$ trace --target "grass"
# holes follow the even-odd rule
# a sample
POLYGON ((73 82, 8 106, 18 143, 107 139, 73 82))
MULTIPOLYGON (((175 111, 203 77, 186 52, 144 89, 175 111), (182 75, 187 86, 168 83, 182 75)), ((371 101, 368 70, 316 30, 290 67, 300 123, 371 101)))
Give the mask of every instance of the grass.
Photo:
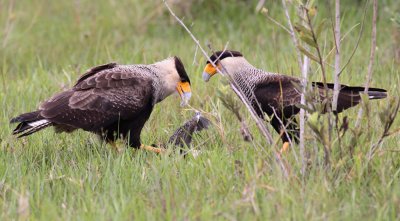
MULTIPOLYGON (((0 100, 3 110, 0 115, 0 220, 28 219, 35 220, 211 220, 356 220, 395 220, 400 218, 400 174, 399 133, 385 140, 378 150, 378 154, 369 162, 366 157, 370 145, 377 141, 383 130, 379 114, 388 101, 374 101, 369 103, 369 116, 364 116, 361 128, 364 132, 357 140, 354 158, 339 159, 336 142, 332 151, 332 168, 326 169, 322 166, 323 156, 322 146, 314 141, 312 133, 307 129, 307 149, 310 154, 308 174, 304 179, 299 171, 301 166, 296 159, 297 146, 286 156, 291 168, 290 180, 285 180, 272 157, 271 146, 265 144, 253 124, 249 124, 255 136, 255 143, 246 143, 240 138, 239 126, 233 115, 224 108, 216 96, 220 76, 214 77, 208 84, 202 83, 201 74, 206 59, 198 55, 194 59, 195 47, 189 36, 168 15, 159 1, 97 1, 53 1, 45 0, 28 2, 5 0, 0 2, 0 64, 0 100), (151 63, 174 55, 181 57, 191 78, 194 95, 191 101, 193 107, 209 112, 216 124, 209 130, 195 137, 192 145, 204 152, 197 158, 184 158, 176 153, 160 156, 127 148, 123 153, 116 153, 96 139, 94 135, 81 131, 70 134, 55 134, 50 128, 26 138, 17 140, 10 135, 14 125, 7 124, 10 118, 23 112, 34 110, 40 102, 65 87, 69 87, 86 69, 99 64, 115 61, 122 64, 151 63)), ((251 63, 262 69, 299 76, 295 51, 288 35, 262 15, 254 13, 254 7, 243 1, 228 1, 214 2, 206 0, 193 3, 191 13, 185 15, 184 21, 189 25, 202 44, 211 43, 214 49, 220 49, 229 41, 229 48, 241 51, 251 63)), ((377 56, 372 85, 387 89, 392 96, 398 96, 399 78, 399 62, 394 59, 393 52, 398 45, 393 33, 399 31, 390 19, 396 10, 396 1, 379 1, 377 56)), ((174 95, 157 105, 142 134, 142 141, 148 144, 166 141, 176 128, 193 115, 193 111, 179 108, 179 96, 174 95)), ((359 47, 350 64, 341 77, 341 82, 352 85, 363 85, 368 61, 372 11, 368 10, 364 31, 359 47)), ((343 2, 342 34, 361 21, 363 2, 343 2)), ((357 40, 359 25, 344 40, 342 51, 344 60, 349 56, 357 40)), ((270 15, 285 24, 285 18, 280 4, 272 4, 268 6, 270 15)), ((319 11, 318 20, 330 16, 325 2, 317 2, 319 11)), ((352 130, 358 109, 354 107, 340 117, 348 116, 352 130)), ((324 34, 324 54, 331 48, 330 34, 328 30, 324 34)), ((352 144, 353 133, 349 132, 344 136, 342 148, 346 148, 352 144)), ((317 65, 313 64, 311 80, 321 80, 317 65)), ((332 81, 332 69, 328 69, 328 80, 332 81)), ((399 128, 400 123, 397 118, 392 129, 399 128)), ((182 17, 185 10, 175 8, 182 17)), ((252 119, 245 114, 248 123, 252 119)))

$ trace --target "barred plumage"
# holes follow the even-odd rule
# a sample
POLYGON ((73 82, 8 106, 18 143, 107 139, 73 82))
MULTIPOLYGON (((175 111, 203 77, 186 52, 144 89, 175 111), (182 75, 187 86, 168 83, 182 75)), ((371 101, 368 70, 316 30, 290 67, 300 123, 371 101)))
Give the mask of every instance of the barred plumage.
POLYGON ((70 132, 79 128, 99 135, 107 141, 113 141, 119 137, 129 138, 129 145, 136 148, 140 147, 140 133, 145 123, 149 118, 155 104, 161 101, 177 90, 186 103, 190 97, 190 80, 179 57, 172 57, 162 61, 147 65, 120 65, 113 63, 98 66, 91 69, 81 76, 73 87, 65 91, 59 93, 42 103, 37 111, 26 113, 12 119, 10 123, 19 123, 13 133, 21 137, 31 134, 49 126, 54 126, 57 132, 70 132))
MULTIPOLYGON (((272 117, 271 123, 274 129, 280 134, 283 141, 287 143, 290 139, 297 141, 298 137, 298 132, 296 120, 292 117, 300 111, 299 106, 301 98, 301 91, 298 89, 301 84, 301 79, 285 75, 267 72, 256 68, 247 61, 240 52, 227 50, 225 51, 219 51, 209 57, 225 74, 229 74, 245 95, 251 102, 258 115, 263 119, 263 112, 272 117), (284 135, 282 123, 286 127, 285 129, 289 132, 289 136, 284 135)), ((356 105, 361 102, 361 94, 365 92, 363 87, 353 87, 345 85, 341 85, 338 101, 337 110, 338 113, 356 105)), ((324 87, 321 82, 313 82, 312 86, 319 96, 314 97, 313 102, 321 102, 325 99, 324 87)), ((386 90, 378 88, 369 88, 368 95, 370 99, 381 99, 387 96, 386 90)), ((216 73, 216 69, 208 62, 202 78, 206 81, 216 73)), ((333 91, 333 84, 327 84, 328 89, 333 91)), ((323 111, 326 111, 326 106, 323 111)))

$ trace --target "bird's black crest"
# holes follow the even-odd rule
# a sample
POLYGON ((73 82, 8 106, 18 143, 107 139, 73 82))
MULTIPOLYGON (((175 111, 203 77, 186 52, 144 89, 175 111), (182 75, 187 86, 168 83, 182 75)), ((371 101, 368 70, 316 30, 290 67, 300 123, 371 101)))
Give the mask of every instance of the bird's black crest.
MULTIPOLYGON (((224 51, 218 51, 213 54, 210 56, 210 60, 214 62, 214 63, 218 61, 216 60, 221 60, 227 57, 243 57, 243 55, 241 53, 237 51, 226 50, 224 51)), ((207 64, 211 62, 209 61, 207 61, 207 64)))
POLYGON ((182 82, 189 82, 190 85, 190 80, 187 74, 183 64, 179 57, 176 56, 174 57, 175 61, 175 65, 178 73, 180 77, 182 82))

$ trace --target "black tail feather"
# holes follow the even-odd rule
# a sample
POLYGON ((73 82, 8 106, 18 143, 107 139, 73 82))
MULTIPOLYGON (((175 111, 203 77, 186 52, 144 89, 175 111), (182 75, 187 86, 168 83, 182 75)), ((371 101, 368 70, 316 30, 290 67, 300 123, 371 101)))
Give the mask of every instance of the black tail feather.
POLYGON ((34 121, 38 120, 43 119, 40 114, 40 111, 36 111, 32 112, 26 113, 20 115, 16 117, 11 119, 10 122, 11 123, 18 123, 29 121, 34 121))
POLYGON ((47 127, 52 125, 52 123, 50 122, 45 123, 35 127, 30 126, 30 125, 25 122, 23 122, 17 126, 16 130, 13 131, 13 135, 20 134, 16 137, 18 138, 22 138, 21 137, 27 136, 43 129, 47 127), (21 124, 25 124, 17 133, 16 131, 19 125, 21 125, 21 124), (23 128, 25 129, 22 129, 23 128))
POLYGON ((387 93, 384 89, 382 92, 382 89, 377 90, 373 90, 376 88, 372 88, 368 90, 368 95, 369 99, 382 99, 387 97, 387 93))
MULTIPOLYGON (((357 92, 362 93, 365 91, 365 87, 357 86, 349 86, 342 84, 340 86, 340 91, 353 92, 353 93, 357 92)), ((383 95, 386 97, 382 97, 382 98, 386 98, 387 92, 385 89, 377 88, 369 88, 368 90, 368 94, 370 94, 370 92, 375 93, 379 93, 381 97, 383 95)), ((324 84, 321 82, 312 82, 312 86, 322 88, 324 87, 324 84)), ((330 83, 327 83, 327 87, 330 89, 334 89, 334 84, 330 83)))
POLYGON ((12 134, 15 135, 24 131, 30 128, 32 126, 28 126, 30 125, 26 122, 21 122, 21 124, 20 122, 14 130, 13 130, 12 134))
POLYGON ((18 116, 10 120, 10 123, 19 123, 13 131, 12 133, 13 135, 17 135, 18 138, 30 135, 31 134, 43 129, 47 127, 52 125, 52 122, 48 121, 45 119, 40 115, 40 111, 35 111, 33 112, 25 113, 18 116))

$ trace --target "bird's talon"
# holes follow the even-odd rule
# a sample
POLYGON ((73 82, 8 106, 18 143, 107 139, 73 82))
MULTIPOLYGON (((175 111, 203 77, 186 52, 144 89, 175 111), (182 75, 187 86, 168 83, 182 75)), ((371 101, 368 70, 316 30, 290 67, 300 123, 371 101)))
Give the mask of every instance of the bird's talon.
POLYGON ((166 149, 162 148, 160 148, 149 146, 142 144, 141 143, 140 149, 142 149, 156 153, 161 154, 161 153, 165 153, 166 151, 166 149))
POLYGON ((284 142, 284 143, 280 151, 280 154, 283 154, 287 152, 290 146, 290 143, 288 142, 284 142))

